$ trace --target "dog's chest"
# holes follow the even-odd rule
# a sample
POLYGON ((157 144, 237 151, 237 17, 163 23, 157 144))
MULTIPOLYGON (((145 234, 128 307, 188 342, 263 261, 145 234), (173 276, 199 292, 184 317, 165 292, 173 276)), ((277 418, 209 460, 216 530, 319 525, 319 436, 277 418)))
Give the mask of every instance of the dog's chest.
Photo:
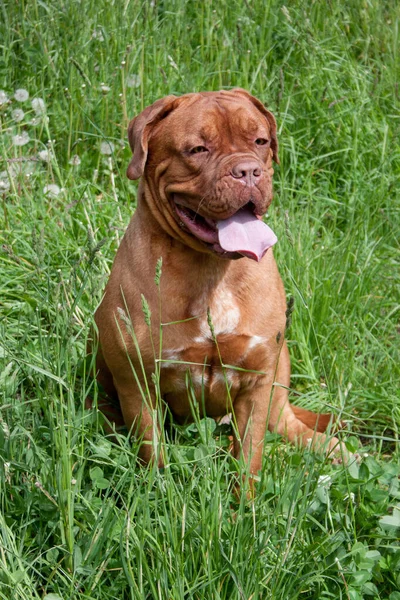
POLYGON ((191 304, 190 313, 192 320, 174 325, 165 338, 166 343, 163 347, 161 366, 161 391, 175 414, 183 416, 191 415, 188 400, 188 390, 192 390, 199 403, 204 402, 207 414, 211 416, 219 416, 229 412, 228 401, 233 401, 246 379, 246 374, 243 369, 252 371, 257 370, 262 366, 265 353, 266 339, 261 336, 242 332, 243 317, 240 305, 231 290, 222 289, 210 296, 204 295, 191 304))
POLYGON ((199 341, 203 341, 219 334, 234 334, 238 327, 241 317, 241 311, 240 306, 233 294, 231 290, 221 287, 212 296, 205 294, 195 301, 190 308, 191 316, 199 318, 199 341))

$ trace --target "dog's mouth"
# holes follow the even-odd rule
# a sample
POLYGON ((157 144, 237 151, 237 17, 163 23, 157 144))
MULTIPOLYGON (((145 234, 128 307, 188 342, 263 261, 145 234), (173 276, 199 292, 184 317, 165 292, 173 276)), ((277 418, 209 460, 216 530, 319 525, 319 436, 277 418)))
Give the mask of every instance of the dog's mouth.
POLYGON ((255 214, 255 206, 251 201, 227 219, 216 220, 206 217, 179 203, 174 199, 174 207, 180 226, 186 230, 209 247, 217 254, 225 258, 233 259, 247 257, 259 262, 265 254, 277 241, 275 234, 261 219, 261 217, 255 214))

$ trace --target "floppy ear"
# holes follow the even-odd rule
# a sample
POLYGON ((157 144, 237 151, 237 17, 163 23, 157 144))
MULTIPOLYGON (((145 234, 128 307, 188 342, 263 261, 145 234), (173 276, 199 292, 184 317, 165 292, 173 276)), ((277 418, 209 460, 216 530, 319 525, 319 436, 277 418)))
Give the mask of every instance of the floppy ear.
POLYGON ((273 152, 273 158, 276 163, 280 164, 278 153, 279 145, 278 147, 277 132, 277 127, 275 119, 272 113, 266 109, 262 102, 250 94, 245 90, 241 88, 236 88, 231 91, 234 93, 245 97, 250 100, 253 104, 267 119, 270 127, 271 135, 271 148, 273 152))
POLYGON ((127 171, 127 177, 132 180, 138 179, 143 173, 147 158, 148 148, 148 138, 152 127, 172 109, 172 104, 177 96, 170 95, 158 100, 146 108, 136 117, 129 123, 128 130, 128 137, 133 156, 129 164, 127 171))

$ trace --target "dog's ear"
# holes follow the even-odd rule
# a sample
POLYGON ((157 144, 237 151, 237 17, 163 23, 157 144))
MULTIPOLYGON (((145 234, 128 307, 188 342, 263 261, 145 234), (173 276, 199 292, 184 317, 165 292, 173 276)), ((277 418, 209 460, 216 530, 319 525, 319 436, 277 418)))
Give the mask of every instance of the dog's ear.
POLYGON ((266 109, 262 102, 250 94, 245 90, 241 88, 236 88, 232 90, 232 93, 240 95, 245 97, 250 100, 257 109, 266 117, 269 124, 271 135, 271 147, 273 154, 273 158, 276 163, 280 164, 278 153, 279 145, 278 147, 277 132, 277 128, 276 121, 272 113, 266 109))
POLYGON ((145 165, 147 159, 149 134, 153 126, 157 123, 172 110, 172 105, 177 96, 170 95, 158 100, 146 108, 136 117, 129 123, 128 130, 128 137, 133 156, 129 164, 127 171, 127 177, 132 180, 138 179, 143 173, 145 165))

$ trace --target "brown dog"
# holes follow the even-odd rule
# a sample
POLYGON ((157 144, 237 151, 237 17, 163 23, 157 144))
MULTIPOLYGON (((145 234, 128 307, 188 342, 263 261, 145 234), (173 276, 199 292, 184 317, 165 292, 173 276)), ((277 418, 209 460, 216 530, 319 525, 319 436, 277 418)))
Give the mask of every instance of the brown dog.
POLYGON ((159 465, 163 464, 162 450, 158 444, 158 425, 154 425, 155 407, 159 400, 152 374, 158 374, 160 394, 178 420, 190 419, 192 415, 188 380, 193 387, 201 413, 216 418, 232 412, 235 425, 234 454, 249 461, 252 474, 260 468, 266 427, 287 437, 290 441, 331 451, 340 443, 324 434, 331 415, 319 415, 291 405, 288 400, 290 369, 288 350, 284 338, 286 315, 285 291, 270 248, 276 241, 275 235, 261 220, 272 200, 273 160, 279 162, 275 119, 262 103, 242 89, 230 91, 197 93, 163 98, 147 108, 129 124, 129 139, 133 154, 127 173, 130 179, 142 178, 139 188, 137 208, 118 250, 103 300, 95 315, 99 336, 99 349, 97 357, 98 379, 108 396, 102 407, 107 415, 119 404, 126 427, 142 438, 141 457, 148 462, 155 458, 159 465), (156 265, 162 257, 162 275, 158 287, 155 282, 156 265), (151 312, 151 328, 143 310, 143 296, 151 312))

